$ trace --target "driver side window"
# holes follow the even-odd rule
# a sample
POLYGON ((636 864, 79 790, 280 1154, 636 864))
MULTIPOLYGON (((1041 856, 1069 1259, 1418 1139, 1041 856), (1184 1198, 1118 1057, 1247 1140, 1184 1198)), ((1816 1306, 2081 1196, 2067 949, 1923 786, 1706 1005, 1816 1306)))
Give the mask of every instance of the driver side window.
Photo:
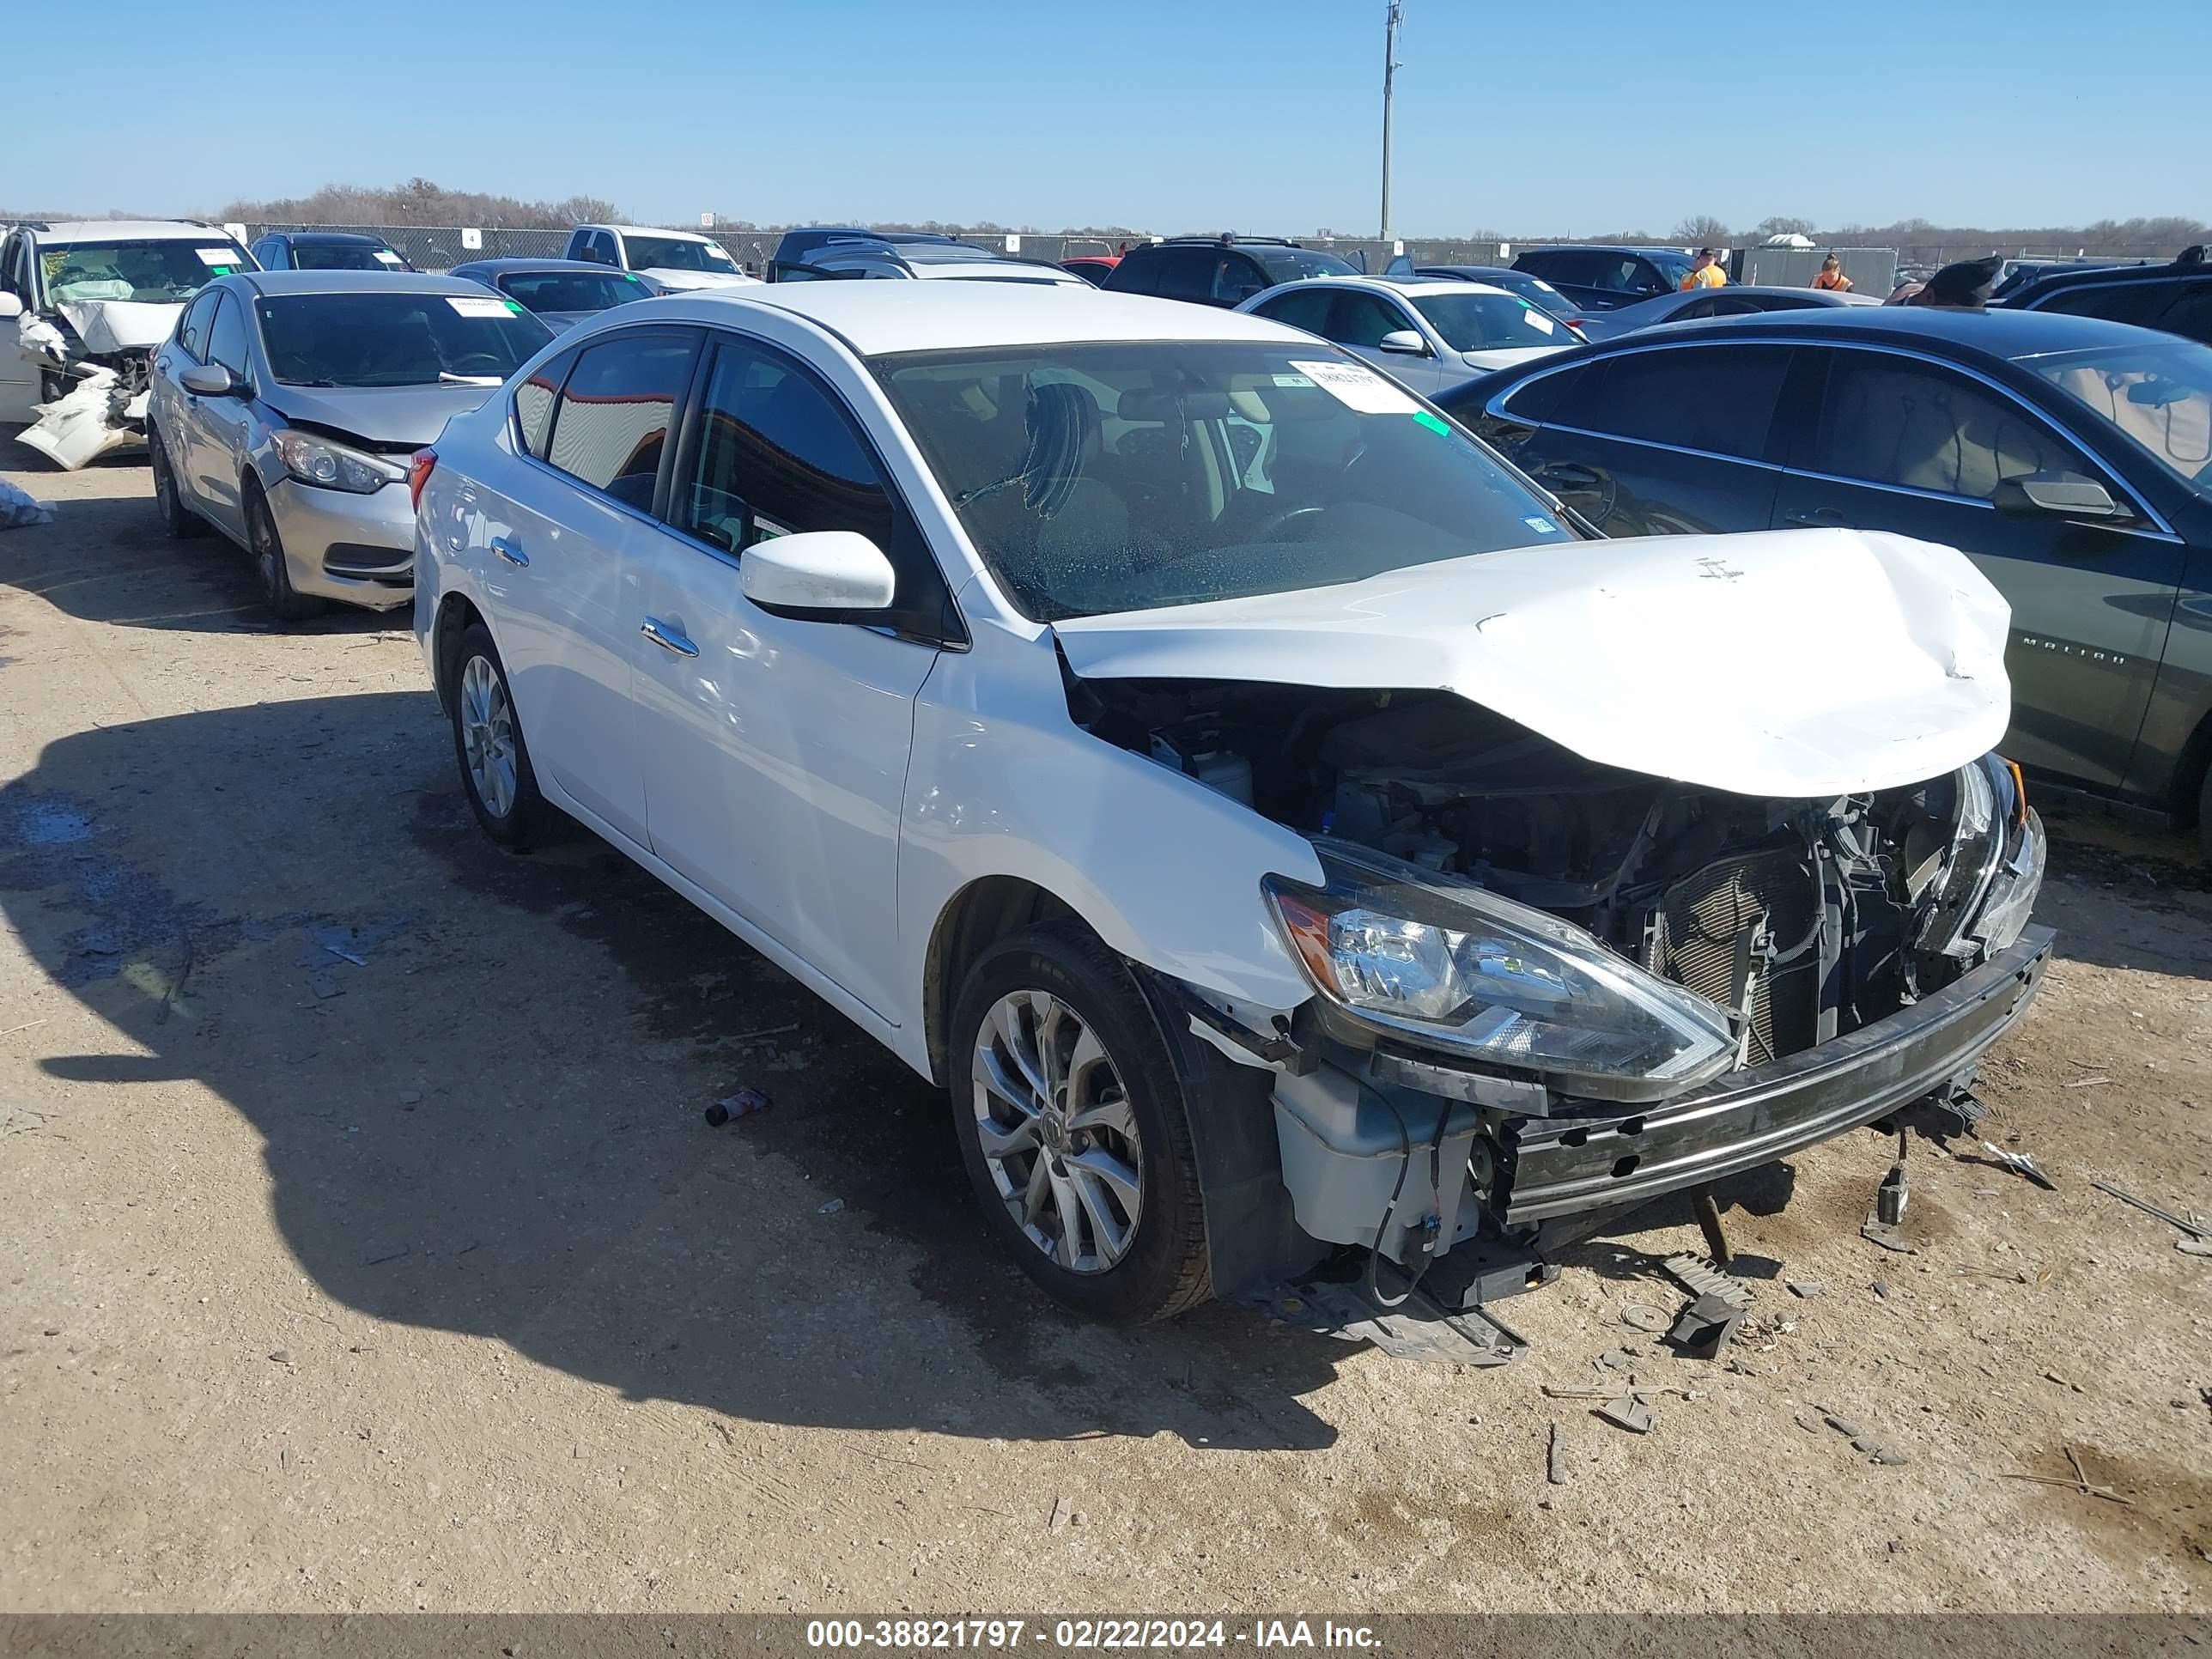
POLYGON ((205 363, 210 325, 216 305, 222 297, 220 290, 210 289, 202 293, 186 311, 179 328, 178 342, 181 349, 195 362, 205 363))

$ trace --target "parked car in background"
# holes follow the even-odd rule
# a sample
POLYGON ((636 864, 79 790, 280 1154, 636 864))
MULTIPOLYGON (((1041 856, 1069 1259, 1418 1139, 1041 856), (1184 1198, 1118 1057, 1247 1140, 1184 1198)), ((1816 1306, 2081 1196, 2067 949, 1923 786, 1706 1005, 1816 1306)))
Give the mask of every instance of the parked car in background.
POLYGON ((1514 269, 1545 279, 1583 312, 1610 310, 1659 295, 1678 291, 1693 268, 1690 257, 1675 249, 1627 246, 1571 246, 1528 249, 1515 258, 1514 269))
POLYGON ((2212 345, 2212 267, 2203 247, 2194 247, 2170 264, 2050 271, 2041 275, 2015 290, 2004 302, 2007 308, 2094 317, 2156 330, 2212 345))
POLYGON ((331 231, 295 231, 267 234, 255 240, 249 249, 259 267, 266 270, 300 270, 371 271, 380 270, 404 272, 416 269, 382 238, 360 234, 331 231))
POLYGON ((1080 276, 1095 286, 1103 287, 1120 260, 1120 255, 1077 256, 1062 259, 1059 262, 1061 268, 1080 276))
POLYGON ((1091 1314, 1139 1320, 1282 1285, 1347 1246, 1370 1253, 1367 1285, 1420 1283, 1409 1319, 1530 1285, 1537 1226, 1705 1184, 1946 1091, 2027 1006, 2051 940, 2026 924, 2043 868, 2042 830, 1990 744, 2005 722, 2002 602, 1955 551, 1844 531, 1626 544, 1577 536, 1545 495, 1358 359, 1261 318, 1053 288, 815 283, 670 299, 580 324, 418 459, 416 627, 475 817, 495 842, 521 848, 564 811, 741 936, 940 1087, 986 1224, 1044 1289, 1091 1314), (1710 639, 1767 641, 1739 696, 1717 695, 1710 639))
POLYGON ((182 539, 213 526, 253 556, 272 617, 286 623, 308 616, 332 599, 386 611, 408 603, 414 586, 414 518, 408 485, 409 458, 438 436, 449 416, 474 408, 552 337, 546 326, 517 304, 465 279, 401 273, 288 271, 228 276, 202 289, 154 361, 148 431, 155 496, 167 535, 182 539))
POLYGON ((1478 283, 1503 289, 1541 307, 1559 319, 1579 325, 1582 315, 1573 302, 1542 278, 1510 267, 1456 264, 1414 264, 1407 256, 1395 256, 1386 265, 1382 275, 1387 280, 1453 280, 1478 283))
POLYGON ((1880 305, 1882 296, 1796 287, 1731 285, 1723 288, 1678 290, 1582 319, 1582 331, 1591 340, 1607 339, 1663 324, 1703 320, 1717 317, 1823 307, 1880 305))
POLYGON ((745 274, 728 251, 710 237, 684 230, 617 225, 580 225, 573 228, 563 258, 644 275, 668 291, 746 286, 758 280, 745 274))
POLYGON ((1480 374, 1520 364, 1581 343, 1579 334, 1541 308, 1500 289, 1453 280, 1431 282, 1357 277, 1314 277, 1267 290, 1236 307, 1333 341, 1425 395, 1434 396, 1480 374))
POLYGON ((1989 300, 1993 304, 2006 299, 2044 276, 2123 267, 2148 263, 2142 260, 2078 258, 2018 258, 2003 261, 1989 300))
POLYGON ((614 270, 592 262, 508 258, 471 262, 453 267, 449 276, 481 283, 524 307, 556 333, 600 311, 653 296, 661 290, 652 280, 632 272, 614 270))
POLYGON ((1151 295, 1233 309, 1256 294, 1284 283, 1325 276, 1358 276, 1358 269, 1341 257, 1279 240, 1225 235, 1212 238, 1182 237, 1135 246, 1125 252, 1103 287, 1111 292, 1151 295))
POLYGON ((1048 261, 1024 259, 949 238, 904 237, 894 241, 866 233, 837 233, 834 238, 788 256, 781 246, 774 266, 777 283, 834 280, 959 280, 1085 286, 1085 280, 1048 261))
POLYGON ((790 228, 782 233, 765 276, 770 283, 783 280, 788 271, 810 265, 814 254, 840 243, 869 244, 896 250, 915 247, 969 247, 980 253, 988 252, 945 233, 878 230, 860 226, 811 226, 790 228))
POLYGON ((2010 602, 2014 717, 2005 750, 2013 759, 2074 785, 2163 808, 2212 838, 2212 630, 2197 619, 2212 604, 2212 349, 2089 317, 1856 307, 1737 317, 1626 337, 1477 383, 1441 402, 1604 532, 1625 535, 1837 526, 1899 533, 1964 550, 2010 602))
POLYGON ((144 442, 148 380, 153 352, 173 330, 186 302, 216 276, 255 268, 251 256, 222 230, 196 222, 100 221, 15 224, 0 241, 0 422, 33 422, 17 436, 60 466, 73 470, 105 453, 144 442))

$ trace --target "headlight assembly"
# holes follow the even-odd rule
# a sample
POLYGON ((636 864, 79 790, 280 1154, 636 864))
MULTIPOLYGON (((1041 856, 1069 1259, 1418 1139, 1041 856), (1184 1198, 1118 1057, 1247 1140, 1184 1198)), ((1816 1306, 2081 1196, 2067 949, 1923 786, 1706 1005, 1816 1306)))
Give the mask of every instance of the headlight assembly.
POLYGON ((1349 842, 1316 840, 1328 884, 1321 890, 1270 878, 1265 891, 1304 966, 1324 999, 1357 1023, 1474 1060, 1557 1079, 1567 1091, 1629 1102, 1680 1093, 1729 1068, 1736 1048, 1721 1009, 1641 969, 1581 929, 1460 878, 1428 872, 1349 842))
POLYGON ((271 441, 280 459, 293 479, 311 485, 361 494, 371 494, 390 483, 403 482, 407 476, 404 469, 387 460, 302 431, 289 429, 275 433, 271 441))
POLYGON ((2010 945, 2025 928, 2044 874, 2044 834, 2039 820, 2027 805, 2024 783, 2017 768, 1993 752, 1954 774, 1955 804, 1948 848, 1935 909, 1921 942, 1925 948, 1967 961, 2010 945))

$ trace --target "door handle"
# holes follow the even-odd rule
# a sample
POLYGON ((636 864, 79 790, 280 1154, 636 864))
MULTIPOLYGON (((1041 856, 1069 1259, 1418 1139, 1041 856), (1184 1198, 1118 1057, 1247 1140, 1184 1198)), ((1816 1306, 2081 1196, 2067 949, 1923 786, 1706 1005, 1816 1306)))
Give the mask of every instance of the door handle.
POLYGON ((696 658, 700 650, 688 637, 659 619, 648 617, 641 625, 641 633, 653 643, 675 654, 688 658, 696 658))
POLYGON ((505 538, 495 536, 489 542, 490 548, 501 560, 518 567, 527 567, 530 562, 527 555, 505 538))
POLYGON ((1856 527, 1850 525, 1839 512, 1832 508, 1819 508, 1809 512, 1784 514, 1784 523, 1799 527, 1843 528, 1856 527))

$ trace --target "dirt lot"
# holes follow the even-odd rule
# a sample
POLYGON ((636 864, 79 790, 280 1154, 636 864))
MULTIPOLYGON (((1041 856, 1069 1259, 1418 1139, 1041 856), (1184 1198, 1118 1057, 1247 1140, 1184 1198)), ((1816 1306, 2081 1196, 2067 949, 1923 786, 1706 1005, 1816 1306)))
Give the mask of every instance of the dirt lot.
POLYGON ((2042 915, 2064 940, 2037 1012, 1994 1055, 1986 1090, 1999 1126, 2057 1175, 2054 1194, 1978 1160, 1916 1149, 1911 1256, 1881 1253, 1856 1231, 1891 1149, 1862 1133, 1735 1184, 1728 1217, 1765 1328, 1729 1369, 1644 1350, 1637 1375, 1686 1389, 1639 1438, 1540 1389, 1592 1386, 1630 1304, 1678 1304, 1656 1261, 1698 1237, 1671 1210, 1578 1249, 1557 1286, 1502 1307, 1534 1346, 1503 1370, 1421 1367, 1218 1309, 1135 1334, 1086 1328, 1046 1306, 985 1239, 958 1178, 943 1099, 718 927, 592 842, 509 860, 478 836, 457 789, 448 739, 405 624, 348 615, 286 636, 263 629, 243 557, 221 541, 163 541, 141 465, 60 477, 2 444, 0 465, 60 511, 53 526, 0 534, 0 1609, 738 1610, 2203 1609, 2212 1570, 2212 1261, 2178 1253, 2173 1230, 2090 1188, 2099 1176, 2172 1209, 2212 1206, 2212 884, 2186 845, 2069 818, 2042 915), (747 1083, 773 1094, 769 1112, 712 1131, 700 1109, 747 1083), (2068 1475, 2067 1446, 2118 1502, 2007 1474, 2068 1475), (1877 1463, 1821 1419, 1825 1407, 1903 1462, 1877 1463), (1546 1482, 1546 1438, 1564 1432, 1565 1484, 1546 1482))

